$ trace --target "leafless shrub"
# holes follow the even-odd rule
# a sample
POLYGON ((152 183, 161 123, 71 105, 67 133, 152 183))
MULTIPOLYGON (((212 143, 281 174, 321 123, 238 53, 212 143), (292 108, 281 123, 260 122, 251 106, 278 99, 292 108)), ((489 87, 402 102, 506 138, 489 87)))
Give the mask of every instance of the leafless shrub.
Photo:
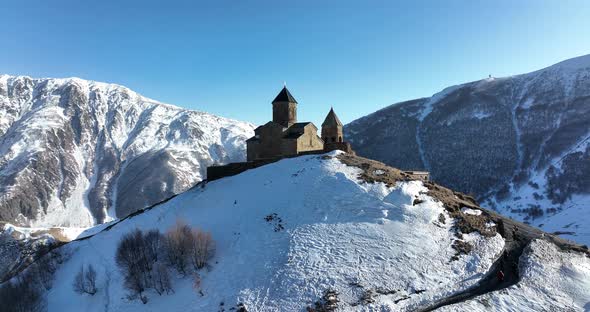
POLYGON ((130 292, 130 298, 134 298, 138 296, 143 303, 147 303, 147 298, 143 297, 143 293, 149 286, 146 282, 145 274, 147 273, 144 261, 145 261, 144 252, 145 254, 143 235, 141 231, 137 229, 123 236, 117 248, 115 261, 123 273, 124 277, 124 285, 130 292))
POLYGON ((182 275, 187 275, 187 267, 189 263, 189 258, 192 250, 195 243, 195 239, 190 227, 182 221, 178 220, 175 225, 166 232, 165 241, 166 239, 166 253, 168 262, 182 275))
MULTIPOLYGON (((160 294, 173 292, 168 265, 174 268, 182 275, 186 275, 192 271, 190 264, 196 270, 205 267, 213 255, 215 249, 211 234, 197 229, 193 229, 180 220, 163 235, 157 230, 151 230, 145 233, 137 229, 123 236, 117 248, 115 261, 123 273, 124 279, 124 286, 130 291, 129 298, 133 299, 138 298, 143 302, 147 302, 144 292, 150 288, 160 294)), ((80 284, 77 277, 74 285, 80 284)))
POLYGON ((163 253, 165 248, 164 243, 164 238, 162 234, 156 229, 152 229, 147 232, 144 237, 146 253, 146 256, 149 262, 152 263, 158 262, 160 258, 160 254, 163 253))
POLYGON ((153 278, 154 284, 154 288, 158 294, 162 295, 165 291, 168 294, 173 292, 168 267, 161 262, 156 265, 153 278))
POLYGON ((150 230, 144 235, 141 230, 137 229, 123 236, 119 243, 116 254, 116 262, 123 273, 124 277, 124 285, 130 292, 129 298, 139 298, 143 303, 147 303, 147 298, 142 294, 148 289, 153 289, 160 295, 165 292, 168 293, 172 290, 168 271, 159 259, 159 255, 163 249, 163 239, 161 234, 156 230, 150 230))
POLYGON ((96 283, 96 272, 92 265, 88 265, 87 269, 85 271, 83 264, 75 277, 73 284, 74 291, 80 294, 84 294, 84 293, 88 294, 93 295, 97 292, 96 283))
POLYGON ((192 229, 193 240, 193 244, 190 255, 193 266, 196 270, 203 268, 207 263, 207 261, 213 257, 215 251, 215 247, 210 233, 202 231, 198 229, 192 229))

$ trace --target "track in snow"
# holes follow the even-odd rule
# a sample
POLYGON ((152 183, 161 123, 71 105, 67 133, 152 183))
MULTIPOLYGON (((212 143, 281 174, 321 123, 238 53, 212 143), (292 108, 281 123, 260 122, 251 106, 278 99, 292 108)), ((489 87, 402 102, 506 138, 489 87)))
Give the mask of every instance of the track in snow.
POLYGON ((419 312, 426 312, 435 310, 444 306, 450 305, 466 301, 487 293, 500 290, 509 287, 518 283, 520 279, 519 276, 518 264, 525 247, 528 246, 532 239, 541 237, 540 232, 534 229, 529 230, 528 228, 519 227, 510 219, 503 218, 499 225, 498 229, 505 241, 505 247, 503 255, 498 258, 491 267, 487 274, 475 285, 463 291, 448 297, 440 299, 424 308, 415 310, 419 312), (497 274, 501 269, 505 275, 503 281, 498 281, 497 274))

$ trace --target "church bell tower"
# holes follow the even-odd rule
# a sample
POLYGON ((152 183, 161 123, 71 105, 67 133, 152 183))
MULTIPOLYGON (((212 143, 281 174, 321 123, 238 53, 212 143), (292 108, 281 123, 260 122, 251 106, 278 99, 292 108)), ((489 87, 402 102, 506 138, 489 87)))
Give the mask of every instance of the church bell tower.
POLYGON ((322 127, 321 136, 325 143, 330 143, 343 142, 343 125, 337 116, 332 108, 331 108, 323 123, 322 122, 322 127))
POLYGON ((280 124, 285 127, 289 127, 297 122, 297 102, 285 86, 276 97, 272 102, 273 108, 273 122, 280 124))

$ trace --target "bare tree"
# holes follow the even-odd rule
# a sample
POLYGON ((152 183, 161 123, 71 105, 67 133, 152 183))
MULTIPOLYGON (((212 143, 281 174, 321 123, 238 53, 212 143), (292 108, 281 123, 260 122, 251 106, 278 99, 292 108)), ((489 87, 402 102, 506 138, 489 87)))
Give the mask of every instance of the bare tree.
POLYGON ((134 273, 124 275, 124 285, 130 292, 128 299, 134 299, 138 297, 144 304, 148 302, 147 297, 144 296, 143 293, 146 289, 145 285, 140 277, 137 272, 132 272, 134 273))
POLYGON ((143 293, 148 289, 154 289, 158 294, 169 293, 172 289, 168 270, 160 256, 161 253, 166 251, 164 244, 165 240, 162 235, 158 230, 150 230, 145 234, 140 230, 136 229, 122 237, 117 248, 116 257, 116 262, 123 273, 124 277, 124 285, 130 292, 130 298, 138 298, 144 303, 148 302, 143 293))
POLYGON ((93 295, 97 292, 96 283, 96 276, 97 276, 96 272, 91 264, 90 264, 85 274, 84 279, 86 285, 87 291, 88 294, 93 295))
MULTIPOLYGON (((129 298, 139 298, 143 303, 147 302, 144 292, 149 289, 153 289, 160 294, 173 292, 167 264, 174 268, 182 275, 188 274, 190 264, 196 270, 203 268, 214 254, 215 249, 211 234, 197 229, 193 229, 185 223, 179 220, 176 224, 169 229, 164 237, 158 230, 151 230, 144 234, 141 230, 137 229, 123 236, 117 247, 116 256, 116 262, 124 277, 124 286, 130 291, 129 298)), ((74 281, 74 287, 79 289, 78 284, 84 286, 86 273, 83 268, 74 281)))
POLYGON ((209 232, 204 232, 198 229, 192 229, 192 236, 194 237, 190 255, 193 266, 196 270, 203 268, 212 257, 213 257, 215 250, 214 242, 209 232))
POLYGON ((187 275, 187 268, 189 261, 190 254, 194 244, 194 237, 192 233, 191 228, 179 219, 174 226, 167 231, 166 236, 166 244, 167 260, 177 271, 183 275, 187 275))
POLYGON ((156 229, 152 229, 147 232, 144 237, 146 249, 146 255, 148 262, 153 263, 157 262, 160 257, 159 257, 163 250, 164 239, 162 234, 156 229))
POLYGON ((74 291, 80 294, 86 293, 87 294, 93 295, 97 292, 96 283, 96 272, 92 265, 88 265, 87 271, 85 270, 83 264, 79 270, 74 279, 73 285, 74 291))
POLYGON ((154 272, 154 288, 160 295, 165 292, 168 294, 173 291, 171 284, 168 267, 161 262, 156 265, 154 272))
POLYGON ((131 293, 130 297, 133 298, 139 296, 142 302, 146 303, 148 299, 143 296, 143 292, 149 287, 145 274, 145 264, 143 263, 145 258, 144 242, 143 233, 138 229, 137 229, 123 236, 117 248, 115 261, 123 273, 124 277, 124 285, 131 293))
POLYGON ((75 292, 79 294, 81 294, 85 293, 84 280, 84 266, 82 265, 79 270, 75 277, 72 285, 75 292))

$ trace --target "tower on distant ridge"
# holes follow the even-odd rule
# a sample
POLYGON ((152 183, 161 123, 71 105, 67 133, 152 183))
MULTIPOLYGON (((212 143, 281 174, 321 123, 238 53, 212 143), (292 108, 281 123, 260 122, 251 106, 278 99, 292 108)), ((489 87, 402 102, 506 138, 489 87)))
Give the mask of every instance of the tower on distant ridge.
POLYGON ((285 85, 284 87, 272 102, 273 108, 273 122, 281 125, 287 128, 296 123, 297 121, 297 102, 286 87, 285 85))

